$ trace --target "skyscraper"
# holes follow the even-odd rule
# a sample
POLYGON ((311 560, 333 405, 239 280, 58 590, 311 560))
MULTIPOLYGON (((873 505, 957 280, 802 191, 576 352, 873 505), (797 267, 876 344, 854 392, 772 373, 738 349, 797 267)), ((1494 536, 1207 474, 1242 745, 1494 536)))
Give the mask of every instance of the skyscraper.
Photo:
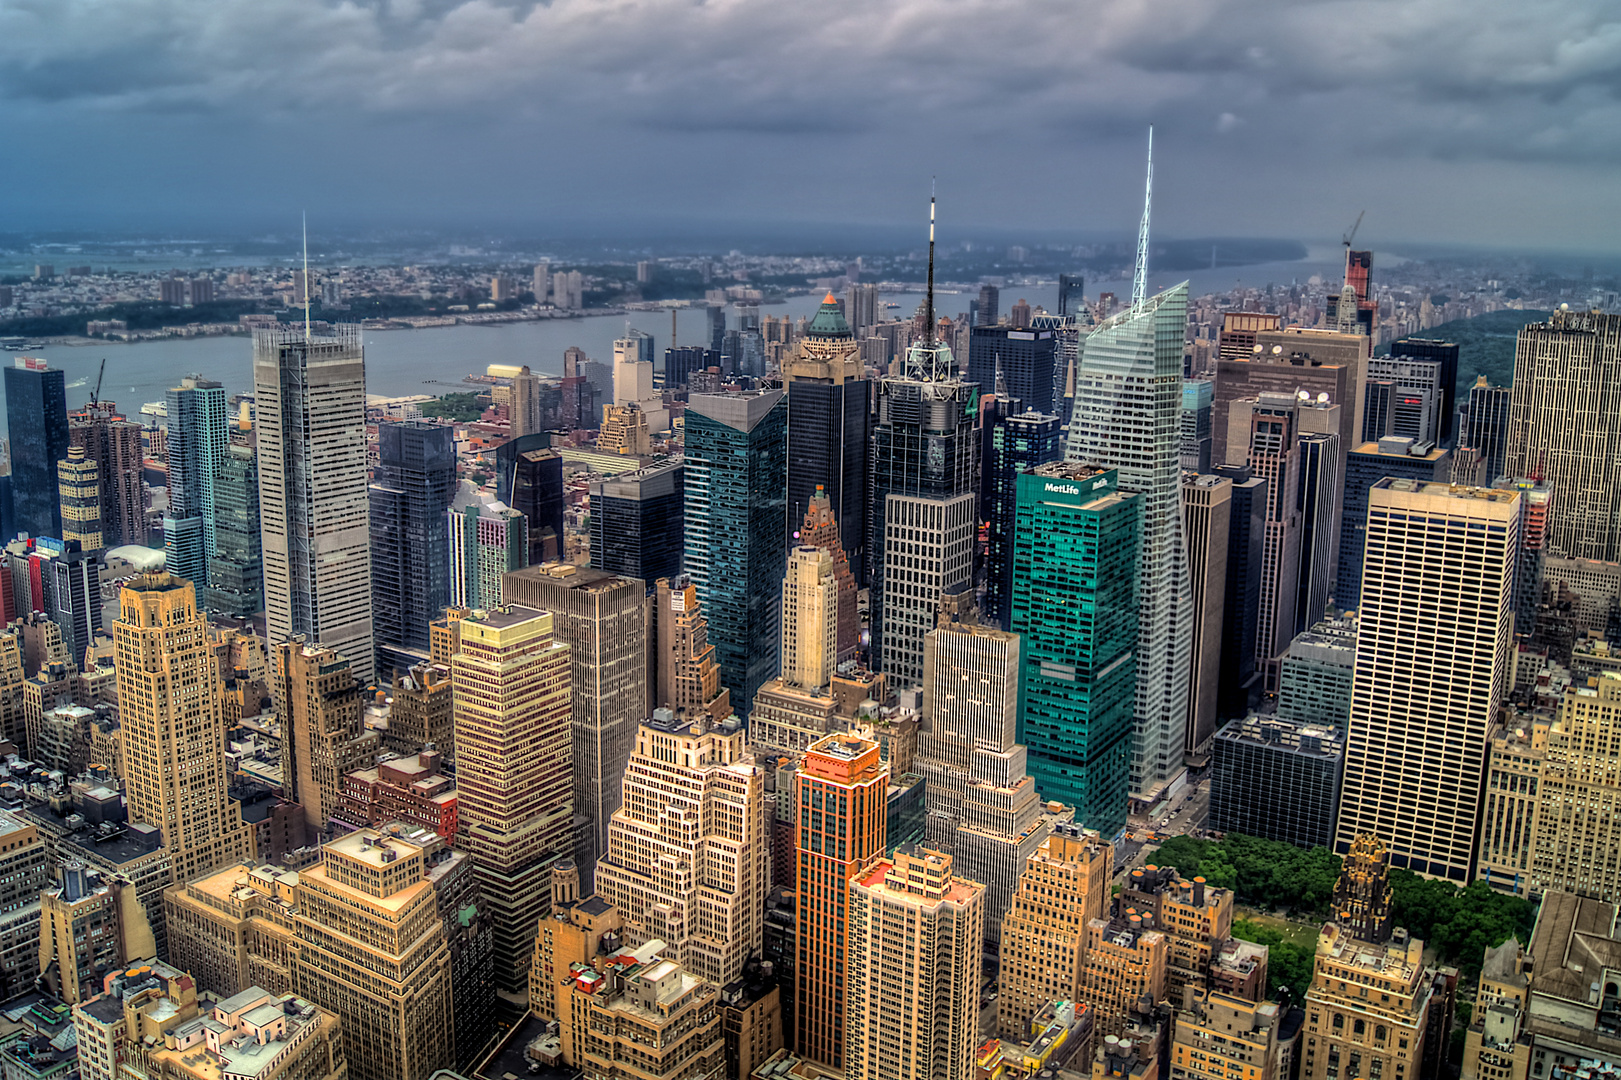
POLYGON ((720 364, 720 354, 716 351, 698 345, 667 348, 664 355, 664 389, 669 390, 679 390, 687 387, 693 374, 720 364))
POLYGON ((100 583, 100 561, 95 554, 81 549, 77 543, 66 543, 46 536, 35 541, 30 573, 37 573, 44 613, 59 627, 66 653, 75 667, 83 667, 86 653, 102 625, 103 600, 100 583))
POLYGON ((349 660, 328 648, 307 644, 296 637, 276 644, 275 700, 279 703, 285 797, 302 806, 306 838, 319 844, 327 835, 339 803, 339 794, 348 773, 367 766, 378 750, 378 736, 365 731, 362 719, 362 688, 356 683, 349 660))
POLYGON ((200 588, 206 588, 210 564, 217 547, 216 489, 229 444, 227 429, 228 409, 223 384, 191 374, 167 391, 168 433, 167 446, 169 507, 163 519, 167 570, 194 583, 200 588))
POLYGON ((730 691, 722 683, 714 645, 708 641, 708 624, 702 613, 695 585, 685 576, 674 579, 659 579, 656 584, 651 622, 655 653, 652 704, 654 708, 669 708, 678 719, 706 715, 714 722, 722 722, 733 713, 730 691))
POLYGON ((97 464, 103 538, 106 547, 147 543, 146 490, 142 472, 143 452, 140 426, 119 415, 113 402, 100 401, 69 417, 70 445, 83 447, 87 458, 97 464))
POLYGON ((703 607, 724 684, 732 691, 733 707, 745 713, 759 687, 776 672, 778 662, 780 585, 786 552, 786 407, 782 390, 691 396, 686 416, 685 564, 703 607))
POLYGON ((1459 447, 1478 450, 1485 463, 1484 484, 1490 485, 1506 473, 1506 449, 1512 398, 1512 388, 1491 386, 1482 374, 1469 392, 1465 426, 1459 440, 1459 447))
POLYGON ((832 509, 831 502, 825 492, 819 490, 813 496, 794 539, 797 545, 826 549, 831 556, 837 595, 837 656, 840 663, 856 657, 860 646, 859 638, 860 616, 857 605, 857 582, 842 546, 841 531, 832 509))
POLYGON ((1300 491, 1297 501, 1302 517, 1300 542, 1301 564, 1297 580, 1294 633, 1298 634, 1317 622, 1328 608, 1338 572, 1338 548, 1342 532, 1343 507, 1341 481, 1345 471, 1345 455, 1334 431, 1336 406, 1323 410, 1302 409, 1304 425, 1309 429, 1315 419, 1326 430, 1308 431, 1299 438, 1300 468, 1300 491))
MULTIPOLYGON (((1391 356, 1434 362, 1439 364, 1440 422, 1436 440, 1439 445, 1450 448, 1458 445, 1456 394, 1460 359, 1460 346, 1454 343, 1422 338, 1404 338, 1391 345, 1391 356)), ((1497 477, 1487 477, 1488 484, 1497 477)))
POLYGON ((1060 460, 1063 456, 1063 434, 1059 416, 1032 411, 1017 411, 1018 401, 1004 403, 998 398, 986 431, 980 516, 988 522, 988 540, 985 568, 986 583, 985 616, 1004 629, 1010 625, 1014 539, 1019 475, 1039 465, 1060 460), (1012 414, 1004 411, 1004 404, 1014 407, 1012 414))
POLYGON ((1315 402, 1326 392, 1330 404, 1339 405, 1341 447, 1356 445, 1364 415, 1368 340, 1363 336, 1307 327, 1267 328, 1265 321, 1275 322, 1278 316, 1229 314, 1227 321, 1254 328, 1231 332, 1223 328, 1220 355, 1217 361, 1212 419, 1213 463, 1242 465, 1246 454, 1247 424, 1230 427, 1229 414, 1235 402, 1255 399, 1262 391, 1295 394, 1305 390, 1315 402), (1250 351, 1239 356, 1241 344, 1247 344, 1250 351), (1236 439, 1230 439, 1230 431, 1240 432, 1236 439))
POLYGON ((1254 657, 1259 618, 1259 593, 1265 508, 1268 494, 1267 480, 1252 476, 1248 466, 1216 465, 1216 474, 1233 482, 1228 535, 1228 552, 1221 643, 1221 660, 1217 715, 1227 718, 1247 713, 1252 698, 1258 697, 1260 692, 1254 657))
POLYGON ((1410 439, 1391 437, 1356 447, 1347 457, 1337 580, 1334 595, 1336 605, 1343 609, 1356 609, 1360 604, 1363 570, 1363 556, 1368 524, 1367 514, 1369 491, 1377 481, 1387 476, 1428 482, 1445 480, 1448 475, 1451 453, 1445 449, 1413 443, 1410 439))
POLYGON ((827 549, 800 545, 790 552, 786 573, 781 585, 781 675, 761 685, 751 710, 750 738, 753 745, 791 751, 807 746, 832 730, 837 705, 828 689, 836 671, 840 611, 839 588, 833 557, 827 549))
POLYGON ((1051 328, 1031 329, 1026 327, 985 325, 971 328, 966 381, 977 383, 982 394, 997 392, 998 372, 1005 382, 1009 396, 1018 399, 1026 409, 1045 414, 1055 413, 1053 395, 1057 332, 1051 328))
POLYGON ((171 856, 176 882, 186 882, 216 867, 249 857, 252 835, 227 797, 226 730, 221 714, 218 667, 208 641, 206 617, 197 609, 193 584, 165 573, 135 576, 120 592, 120 616, 113 629, 129 819, 159 828, 171 856))
POLYGON ((984 885, 985 927, 989 940, 996 941, 1016 883, 1030 855, 1043 843, 1059 814, 1043 802, 1026 770, 1026 749, 1016 742, 1021 665, 1019 635, 978 624, 971 586, 943 596, 939 625, 926 635, 922 709, 923 724, 913 768, 925 780, 927 847, 951 856, 961 876, 984 885))
POLYGON ((621 783, 635 743, 637 727, 657 707, 651 696, 646 588, 644 580, 551 562, 509 573, 504 587, 510 602, 552 614, 554 637, 569 647, 571 696, 572 792, 575 812, 591 820, 593 828, 592 860, 606 850, 609 822, 621 803, 621 783))
POLYGON ((509 426, 514 439, 540 432, 543 424, 540 377, 523 364, 511 379, 509 405, 509 426))
POLYGON ((933 626, 940 593, 972 578, 981 442, 978 385, 957 378, 957 363, 948 345, 932 336, 932 262, 933 228, 931 215, 931 289, 927 302, 930 333, 908 350, 903 375, 880 380, 872 446, 871 516, 868 523, 873 665, 898 685, 914 685, 922 679, 924 636, 933 626))
POLYGON ((952 856, 923 850, 915 855, 897 853, 892 861, 880 859, 865 867, 849 886, 849 964, 845 1075, 850 1080, 931 1080, 938 1077, 964 1078, 974 1074, 974 1049, 979 1045, 977 992, 981 975, 981 949, 985 920, 983 885, 954 875, 952 856))
POLYGON ((473 615, 459 622, 459 649, 452 662, 458 783, 459 846, 471 855, 493 919, 497 988, 509 993, 523 994, 537 920, 549 910, 549 867, 572 847, 570 649, 553 635, 554 615, 514 605, 473 615))
POLYGON ((449 426, 420 421, 392 421, 378 424, 378 463, 369 489, 374 637, 379 649, 380 669, 390 676, 428 657, 430 624, 450 601, 447 510, 457 489, 453 431, 449 426))
POLYGON ((639 470, 617 474, 590 485, 591 533, 591 567, 651 583, 681 573, 685 527, 685 499, 684 464, 682 460, 664 461, 639 470))
POLYGON ((1621 509, 1621 424, 1615 421, 1621 402, 1621 316, 1561 310, 1553 312, 1547 322, 1527 325, 1518 334, 1510 411, 1505 474, 1514 477, 1546 477, 1552 488, 1553 510, 1549 526, 1548 547, 1553 555, 1610 562, 1621 561, 1621 532, 1616 518, 1621 509))
POLYGON ((1190 593, 1180 507, 1180 407, 1182 387, 1182 353, 1186 327, 1187 284, 1183 283, 1106 320, 1083 341, 1074 415, 1069 430, 1068 459, 1117 470, 1120 491, 1141 495, 1136 578, 1137 621, 1135 727, 1131 764, 1131 793, 1151 799, 1181 772, 1191 657, 1190 593))
POLYGON ((210 609, 238 617, 246 617, 263 610, 263 566, 259 517, 259 487, 256 452, 249 445, 231 445, 217 481, 215 495, 216 528, 215 533, 216 551, 210 568, 207 605, 210 609))
POLYGON ((56 463, 67 457, 69 442, 64 373, 41 358, 17 356, 12 366, 4 369, 11 471, 12 530, 34 536, 61 536, 61 522, 56 463))
POLYGON ((444 515, 448 533, 447 542, 449 602, 453 606, 471 608, 493 608, 503 604, 502 582, 504 575, 528 564, 528 522, 524 515, 474 486, 471 481, 463 481, 444 515))
POLYGON ((1084 304, 1084 276, 1079 274, 1059 274, 1058 312, 1059 316, 1072 316, 1081 314, 1084 304))
POLYGON ((1560 705, 1557 721, 1547 734, 1546 764, 1532 789, 1537 792, 1534 887, 1544 894, 1560 891, 1590 895, 1611 904, 1621 900, 1621 872, 1611 856, 1621 838, 1616 816, 1621 797, 1613 764, 1621 754, 1621 673, 1611 671, 1589 681, 1589 685, 1567 687, 1560 705))
MULTIPOLYGON (((1029 749, 1029 769, 1042 796, 1075 807, 1075 820, 1111 835, 1125 824, 1130 783, 1134 696, 1140 679, 1140 642, 1147 630, 1140 622, 1139 532, 1145 497, 1118 489, 1118 472, 1069 463, 1051 463, 1020 475, 1010 630, 1020 635, 1021 693, 1020 741, 1029 749)), ((1173 733, 1179 765, 1186 715, 1181 715, 1173 733)))
POLYGON ((1462 883, 1473 880, 1477 854, 1477 825, 1490 732, 1511 680, 1514 568, 1519 546, 1519 492, 1452 487, 1441 483, 1385 478, 1370 489, 1355 674, 1336 850, 1344 854, 1359 835, 1372 834, 1387 840, 1393 866, 1462 883))
POLYGON ((999 319, 999 290, 997 286, 989 284, 983 284, 979 291, 974 326, 997 326, 999 319))
POLYGON ((1213 463, 1212 419, 1214 398, 1214 383, 1209 380, 1186 380, 1183 385, 1180 419, 1181 435, 1181 468, 1202 475, 1210 473, 1213 463))
POLYGON ((866 331, 878 322, 878 307, 879 289, 877 284, 869 283, 852 283, 847 288, 844 316, 854 336, 858 340, 866 336, 866 331))
POLYGON ((1215 475, 1184 475, 1182 490, 1184 521, 1190 575, 1192 631, 1192 660, 1188 715, 1183 747, 1192 762, 1208 762, 1209 744, 1216 734, 1221 670, 1222 634, 1226 601, 1233 486, 1232 480, 1215 475))
POLYGON ((105 546, 102 526, 99 470, 95 461, 87 457, 82 447, 70 446, 67 457, 58 463, 58 482, 63 530, 61 540, 78 542, 82 550, 92 553, 101 551, 105 546))
POLYGON ((1403 357, 1384 357, 1369 360, 1367 364, 1367 393, 1365 397, 1365 415, 1361 419, 1363 441, 1372 441, 1390 435, 1412 438, 1415 442, 1442 445, 1442 436, 1445 426, 1442 411, 1452 396, 1443 385, 1444 372, 1441 360, 1403 357))
POLYGON ((528 523, 529 565, 567 559, 564 517, 564 497, 561 456, 550 448, 550 432, 541 432, 508 440, 496 448, 496 498, 525 516, 528 523))
POLYGON ((356 676, 365 685, 373 681, 374 661, 370 582, 364 357, 358 326, 342 326, 314 338, 292 326, 256 330, 254 360, 261 529, 267 635, 275 643, 297 632, 350 658, 356 676))
POLYGON ((788 502, 785 521, 789 532, 798 529, 819 489, 828 499, 840 529, 841 544, 858 584, 866 581, 868 456, 872 383, 865 378, 858 342, 830 292, 782 367, 787 395, 787 470, 788 502))
POLYGON ((747 752, 745 733, 734 719, 715 728, 703 717, 679 721, 662 711, 637 730, 635 750, 623 770, 624 801, 610 819, 606 852, 596 868, 596 891, 623 913, 626 942, 635 947, 656 939, 666 943, 667 955, 701 977, 723 987, 741 977, 749 956, 760 949, 768 876, 764 774, 747 752), (673 874, 666 868, 678 866, 686 871, 673 874))
POLYGON ((807 749, 796 776, 795 802, 798 808, 795 879, 799 897, 794 914, 797 948, 794 1030, 800 1055, 839 1070, 846 1062, 847 968, 853 922, 847 901, 850 882, 885 849, 888 767, 880 761, 879 743, 845 734, 830 734, 807 749))

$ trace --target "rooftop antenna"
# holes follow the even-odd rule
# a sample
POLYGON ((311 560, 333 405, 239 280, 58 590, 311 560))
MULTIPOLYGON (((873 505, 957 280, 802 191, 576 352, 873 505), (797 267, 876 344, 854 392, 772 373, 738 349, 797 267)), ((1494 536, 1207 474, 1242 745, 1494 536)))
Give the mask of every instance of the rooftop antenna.
POLYGON ((1145 190, 1145 203, 1139 231, 1132 296, 1132 310, 1138 310, 1146 300, 1147 283, 1146 277, 1152 190, 1152 124, 1148 131, 1147 176, 1145 190))
POLYGON ((310 284, 308 262, 307 224, 307 210, 302 213, 303 227, 303 275, 305 338, 307 345, 311 340, 310 301, 310 284))
POLYGON ((935 235, 935 179, 931 176, 931 190, 928 265, 927 277, 925 342, 928 348, 932 349, 934 345, 934 257, 935 235))

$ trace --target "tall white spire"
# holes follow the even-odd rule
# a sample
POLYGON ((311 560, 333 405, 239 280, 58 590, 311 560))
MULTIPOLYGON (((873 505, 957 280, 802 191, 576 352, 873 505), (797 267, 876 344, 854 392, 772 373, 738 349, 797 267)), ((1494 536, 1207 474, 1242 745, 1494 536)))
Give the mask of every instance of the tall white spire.
POLYGON ((1149 126, 1148 136, 1147 175, 1145 190, 1145 203, 1139 231, 1132 295, 1132 310, 1138 310, 1147 298, 1147 262, 1151 209, 1152 189, 1152 126, 1149 126))
POLYGON ((310 298, 310 285, 308 259, 307 226, 307 212, 303 212, 302 216, 303 226, 303 280, 305 327, 305 340, 307 344, 311 339, 310 298))

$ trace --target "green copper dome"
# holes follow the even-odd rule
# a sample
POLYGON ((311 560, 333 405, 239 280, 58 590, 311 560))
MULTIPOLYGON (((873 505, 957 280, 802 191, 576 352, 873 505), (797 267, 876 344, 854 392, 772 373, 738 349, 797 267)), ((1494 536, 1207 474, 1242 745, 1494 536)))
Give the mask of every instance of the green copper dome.
POLYGON ((809 336, 824 337, 851 338, 853 334, 844 316, 838 308, 836 298, 829 292, 808 327, 807 332, 809 336))

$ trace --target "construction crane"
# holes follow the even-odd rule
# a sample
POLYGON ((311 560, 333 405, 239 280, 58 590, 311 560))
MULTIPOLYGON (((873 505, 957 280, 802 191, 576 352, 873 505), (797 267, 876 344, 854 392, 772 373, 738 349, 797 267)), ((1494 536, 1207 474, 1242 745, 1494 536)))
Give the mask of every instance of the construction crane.
POLYGON ((1349 250, 1365 214, 1365 210, 1360 212, 1356 221, 1351 228, 1342 238, 1342 245, 1349 250))
POLYGON ((102 358, 98 373, 98 379, 95 388, 90 396, 90 403, 93 408, 99 401, 99 394, 105 370, 105 358, 102 358))

